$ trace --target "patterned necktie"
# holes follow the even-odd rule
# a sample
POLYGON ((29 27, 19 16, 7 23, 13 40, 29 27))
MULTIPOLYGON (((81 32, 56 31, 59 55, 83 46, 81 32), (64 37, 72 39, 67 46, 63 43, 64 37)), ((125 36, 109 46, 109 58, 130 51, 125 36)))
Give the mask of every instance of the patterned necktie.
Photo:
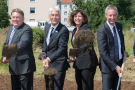
POLYGON ((12 32, 11 32, 9 40, 8 45, 10 45, 14 34, 17 28, 13 28, 12 32))
POLYGON ((119 59, 119 51, 118 40, 116 32, 115 26, 113 27, 114 37, 114 42, 115 54, 115 59, 118 63, 119 59))
POLYGON ((52 26, 51 31, 48 35, 47 38, 47 45, 49 45, 50 40, 53 33, 53 29, 54 29, 52 26))
POLYGON ((53 34, 53 32, 54 28, 52 27, 50 35, 50 40, 51 38, 51 37, 53 34))

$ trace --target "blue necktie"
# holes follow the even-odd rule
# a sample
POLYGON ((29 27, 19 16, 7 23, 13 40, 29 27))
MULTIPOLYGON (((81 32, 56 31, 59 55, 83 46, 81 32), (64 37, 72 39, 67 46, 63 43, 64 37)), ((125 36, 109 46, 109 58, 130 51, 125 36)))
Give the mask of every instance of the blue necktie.
POLYGON ((13 29, 10 35, 10 36, 9 40, 8 45, 10 45, 15 32, 17 28, 12 27, 14 28, 13 29))
POLYGON ((50 40, 51 38, 51 37, 53 34, 53 29, 55 28, 52 27, 50 35, 50 40))
POLYGON ((119 51, 118 40, 116 32, 115 26, 113 27, 114 37, 114 42, 115 54, 115 59, 118 63, 119 59, 119 51))

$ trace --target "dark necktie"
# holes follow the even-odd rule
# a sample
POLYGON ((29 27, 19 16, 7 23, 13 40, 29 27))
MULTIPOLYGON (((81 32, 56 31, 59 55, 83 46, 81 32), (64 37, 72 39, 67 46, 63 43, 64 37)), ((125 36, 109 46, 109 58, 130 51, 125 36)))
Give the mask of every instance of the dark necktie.
POLYGON ((53 29, 55 28, 52 27, 50 35, 50 40, 51 38, 51 37, 53 34, 53 29))
POLYGON ((118 40, 116 32, 115 26, 113 27, 114 37, 114 42, 115 54, 115 59, 118 63, 119 59, 119 51, 118 40))

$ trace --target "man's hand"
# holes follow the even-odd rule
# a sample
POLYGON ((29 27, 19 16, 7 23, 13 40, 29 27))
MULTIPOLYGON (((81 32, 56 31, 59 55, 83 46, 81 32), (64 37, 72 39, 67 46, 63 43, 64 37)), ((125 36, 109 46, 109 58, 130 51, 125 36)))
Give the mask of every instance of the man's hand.
POLYGON ((133 60, 133 63, 135 63, 135 57, 133 60))
POLYGON ((118 73, 118 77, 119 76, 121 72, 123 75, 123 71, 122 71, 120 66, 117 66, 116 71, 118 73))
POLYGON ((131 56, 125 51, 123 52, 126 54, 126 58, 127 57, 131 56))
POLYGON ((44 58, 46 58, 46 54, 45 53, 41 53, 38 57, 38 59, 42 60, 41 56, 44 58))
POLYGON ((9 63, 10 58, 8 59, 5 57, 4 56, 1 60, 1 62, 5 64, 8 63, 9 63))
POLYGON ((46 67, 49 68, 49 58, 46 58, 43 62, 43 67, 46 68, 46 67))

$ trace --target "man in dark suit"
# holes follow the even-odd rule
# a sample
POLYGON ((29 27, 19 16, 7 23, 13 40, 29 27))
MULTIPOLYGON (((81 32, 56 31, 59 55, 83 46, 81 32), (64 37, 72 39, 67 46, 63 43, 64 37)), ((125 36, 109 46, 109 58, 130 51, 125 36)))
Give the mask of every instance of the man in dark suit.
POLYGON ((125 52, 127 56, 128 56, 127 52, 125 51, 124 38, 122 31, 122 24, 118 22, 116 22, 118 15, 118 11, 116 7, 112 5, 110 5, 106 7, 105 11, 105 15, 107 19, 107 20, 103 26, 98 30, 97 37, 98 46, 100 55, 100 69, 102 73, 102 90, 108 90, 113 89, 111 90, 116 90, 118 82, 119 74, 124 72, 121 69, 123 58, 125 52))
POLYGON ((17 8, 15 9, 13 9, 11 13, 11 21, 13 25, 14 26, 10 27, 7 33, 7 35, 5 43, 6 44, 10 45, 11 44, 17 44, 19 46, 19 50, 18 48, 16 56, 12 57, 8 59, 6 57, 2 57, 1 62, 4 63, 9 63, 9 69, 11 76, 12 90, 33 90, 33 72, 36 71, 35 60, 34 55, 33 57, 32 45, 33 37, 32 33, 32 29, 24 23, 24 15, 23 11, 17 8))
MULTIPOLYGON (((43 46, 42 52, 39 56, 39 59, 41 59, 41 56, 45 56, 48 57, 44 60, 43 65, 45 67, 52 68, 58 71, 58 75, 57 73, 54 77, 54 90, 63 90, 63 86, 66 72, 67 69, 69 64, 68 65, 67 58, 68 58, 67 55, 67 45, 69 37, 69 32, 67 28, 59 22, 61 18, 60 15, 60 10, 58 6, 54 6, 49 9, 49 18, 51 22, 51 24, 46 25, 45 28, 45 38, 43 46)), ((45 83, 48 84, 48 82, 45 83)))

